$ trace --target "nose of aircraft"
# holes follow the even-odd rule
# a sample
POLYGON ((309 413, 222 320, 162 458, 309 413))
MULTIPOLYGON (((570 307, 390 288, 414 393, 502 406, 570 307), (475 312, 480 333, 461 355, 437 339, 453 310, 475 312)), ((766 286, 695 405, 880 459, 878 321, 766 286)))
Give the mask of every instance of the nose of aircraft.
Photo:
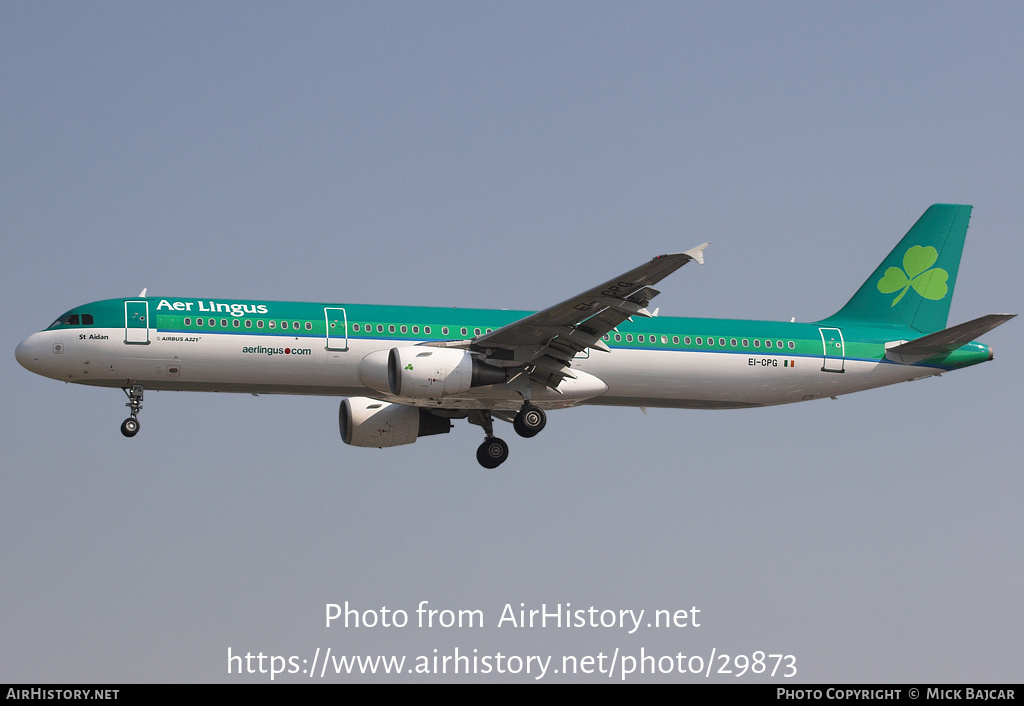
POLYGON ((17 347, 15 352, 16 358, 21 365, 30 371, 34 371, 38 364, 39 360, 38 349, 38 338, 37 334, 33 334, 20 343, 17 347))

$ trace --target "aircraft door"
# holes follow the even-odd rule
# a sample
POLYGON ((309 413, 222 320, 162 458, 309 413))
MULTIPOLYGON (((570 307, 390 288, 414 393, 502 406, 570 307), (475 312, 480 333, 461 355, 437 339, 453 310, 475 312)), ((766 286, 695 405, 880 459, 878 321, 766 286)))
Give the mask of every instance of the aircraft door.
POLYGON ((845 346, 840 329, 834 328, 819 328, 823 344, 823 364, 821 370, 825 372, 832 372, 843 373, 845 370, 845 346))
POLYGON ((331 351, 348 351, 347 325, 347 318, 345 308, 337 308, 325 307, 326 331, 326 348, 331 351))
POLYGON ((125 343, 134 344, 149 344, 149 328, 150 324, 148 312, 148 301, 125 301, 125 343))

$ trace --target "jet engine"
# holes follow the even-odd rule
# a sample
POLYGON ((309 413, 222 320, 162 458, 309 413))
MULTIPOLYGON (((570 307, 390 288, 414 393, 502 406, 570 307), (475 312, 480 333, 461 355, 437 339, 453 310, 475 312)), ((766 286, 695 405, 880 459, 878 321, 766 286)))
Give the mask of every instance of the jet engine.
POLYGON ((345 443, 353 446, 382 448, 413 443, 418 437, 449 432, 452 426, 449 419, 438 416, 425 409, 389 403, 362 397, 342 399, 339 412, 339 424, 342 438, 345 443))
POLYGON ((417 346, 391 349, 388 359, 388 384, 392 395, 417 398, 437 398, 461 394, 473 387, 505 383, 505 371, 501 368, 481 363, 467 351, 459 349, 417 346))

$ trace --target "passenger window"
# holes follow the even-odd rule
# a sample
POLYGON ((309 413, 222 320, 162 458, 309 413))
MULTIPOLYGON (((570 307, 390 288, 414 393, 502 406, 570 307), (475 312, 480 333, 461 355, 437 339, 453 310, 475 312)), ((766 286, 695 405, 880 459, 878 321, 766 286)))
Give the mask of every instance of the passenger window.
POLYGON ((388 328, 389 333, 395 333, 396 329, 394 325, 389 325, 388 328))
POLYGON ((276 328, 276 323, 274 320, 270 320, 269 323, 269 329, 273 330, 274 329, 276 328))
POLYGON ((691 337, 687 336, 683 338, 685 345, 690 345, 691 343, 691 337))
POLYGON ((412 328, 412 333, 414 334, 418 334, 419 332, 419 327, 416 325, 415 324, 412 328))
POLYGON ((402 334, 406 334, 408 330, 407 326, 405 325, 401 325, 400 327, 400 331, 402 334))
POLYGON ((788 344, 789 349, 795 349, 795 344, 793 341, 789 341, 788 344))
POLYGON ((747 347, 749 346, 749 342, 748 339, 743 339, 742 342, 742 346, 746 348, 747 347))
POLYGON ((360 330, 360 324, 356 323, 354 324, 353 325, 353 331, 355 332, 359 332, 360 330))
POLYGON ((300 328, 300 324, 298 321, 294 321, 292 326, 294 330, 299 330, 300 328))
POLYGON ((721 347, 725 347, 726 343, 726 340, 723 338, 719 338, 719 344, 721 347))
POLYGON ((446 335, 445 336, 449 335, 449 327, 445 326, 443 327, 442 328, 442 335, 446 335))
POLYGON ((642 343, 643 342, 645 341, 644 334, 643 336, 642 334, 637 336, 637 341, 642 343))
POLYGON ((184 325, 186 326, 190 326, 191 324, 191 319, 187 317, 184 320, 184 325))
POLYGON ((632 336, 631 334, 627 334, 626 337, 626 341, 628 342, 632 342, 632 336))
POLYGON ((780 350, 784 348, 783 343, 781 340, 776 342, 777 346, 780 350))
POLYGON ((730 340, 730 344, 732 347, 736 347, 737 345, 737 339, 733 338, 730 340))
POLYGON ((228 327, 227 319, 221 319, 221 327, 226 328, 228 327))
POLYGON ((679 337, 677 336, 673 336, 672 339, 674 345, 678 345, 680 341, 679 337))
POLYGON ((235 318, 234 320, 233 318, 233 326, 237 328, 241 325, 240 324, 239 319, 235 318))
POLYGON ((260 329, 264 328, 264 322, 262 319, 257 321, 257 328, 260 329))
POLYGON ((617 342, 621 342, 621 334, 616 333, 614 336, 614 340, 617 342))
POLYGON ((766 348, 770 348, 772 347, 772 343, 770 340, 766 340, 764 343, 764 344, 766 348))
POLYGON ((463 327, 461 329, 461 335, 465 336, 466 334, 467 336, 467 328, 463 327))
POLYGON ((755 339, 753 343, 754 347, 756 348, 760 347, 760 341, 757 339, 755 339))
POLYGON ((425 326, 423 330, 424 330, 424 334, 425 334, 429 335, 431 332, 431 327, 429 326, 425 326))
POLYGON ((252 320, 250 319, 246 319, 245 322, 245 327, 247 328, 251 328, 252 326, 252 320))
POLYGON ((696 345, 700 346, 701 345, 703 340, 702 337, 696 337, 696 345))
POLYGON ((381 324, 377 324, 376 329, 378 333, 383 333, 383 325, 381 324))

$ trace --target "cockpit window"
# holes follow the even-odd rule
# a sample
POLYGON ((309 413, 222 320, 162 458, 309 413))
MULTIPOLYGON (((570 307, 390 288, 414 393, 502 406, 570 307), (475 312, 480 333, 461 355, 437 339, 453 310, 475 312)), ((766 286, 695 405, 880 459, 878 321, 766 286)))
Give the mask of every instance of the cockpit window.
POLYGON ((67 314, 63 315, 51 324, 48 328, 53 328, 59 326, 67 326, 90 325, 94 325, 94 318, 92 314, 80 314, 67 314))

